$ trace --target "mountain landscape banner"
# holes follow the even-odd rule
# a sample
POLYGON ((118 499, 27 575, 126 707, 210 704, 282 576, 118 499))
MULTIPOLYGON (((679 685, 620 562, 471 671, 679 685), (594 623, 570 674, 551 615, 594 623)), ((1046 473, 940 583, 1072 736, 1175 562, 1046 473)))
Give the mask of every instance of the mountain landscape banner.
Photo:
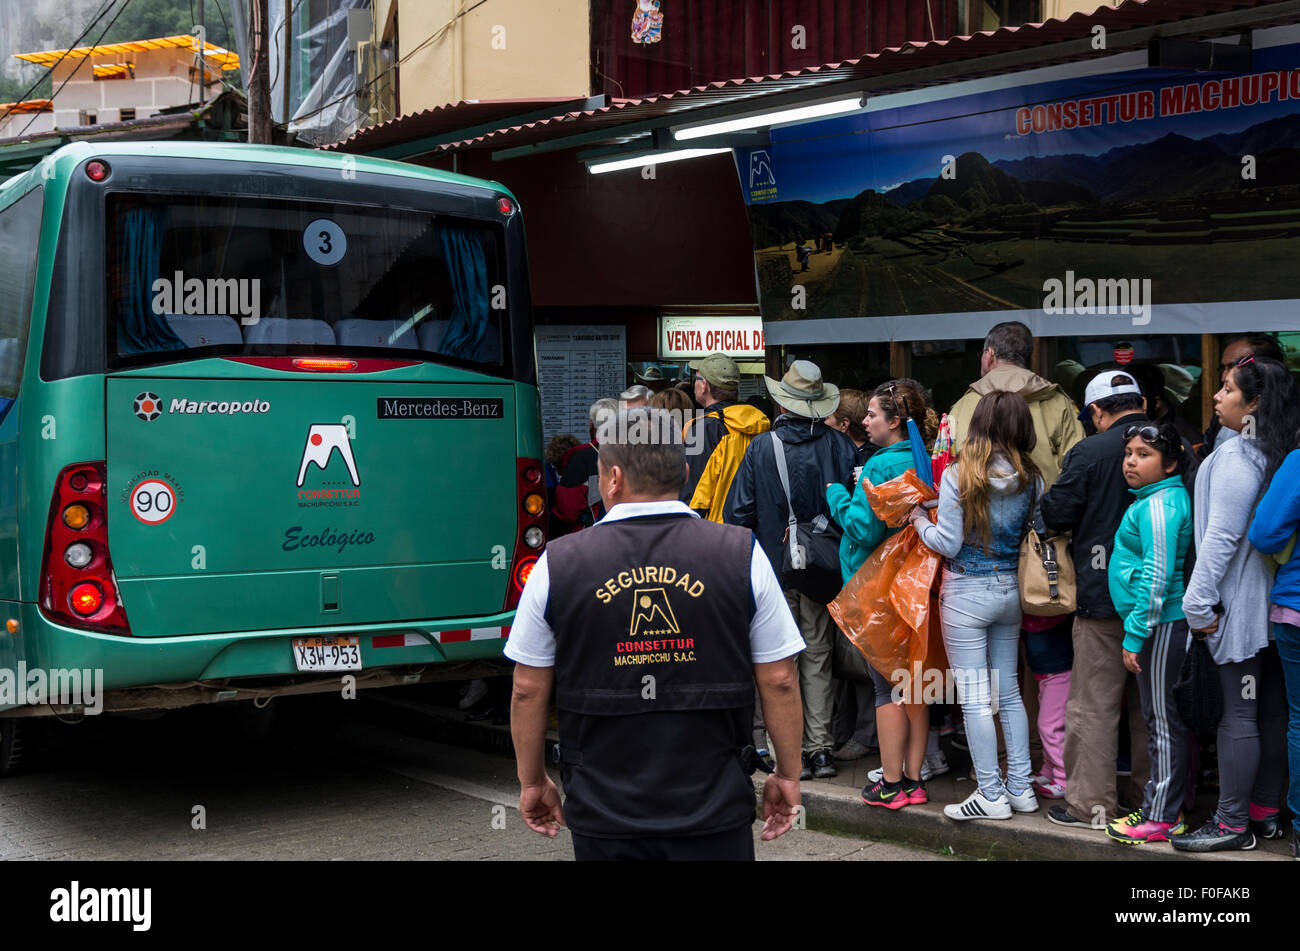
POLYGON ((1300 45, 1255 49, 1252 71, 1242 74, 1142 68, 1003 88, 773 130, 770 146, 735 152, 751 228, 765 337, 769 344, 979 338, 998 320, 1022 319, 1040 336, 1300 330, 1300 45))

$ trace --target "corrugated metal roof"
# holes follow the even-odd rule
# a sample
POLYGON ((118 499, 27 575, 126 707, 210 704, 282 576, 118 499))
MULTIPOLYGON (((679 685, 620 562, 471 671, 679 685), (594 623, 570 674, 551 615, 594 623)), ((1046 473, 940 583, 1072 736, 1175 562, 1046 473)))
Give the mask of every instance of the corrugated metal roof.
MULTIPOLYGON (((645 120, 655 120, 707 107, 730 104, 786 92, 898 75, 897 82, 888 84, 893 91, 1071 61, 1094 54, 1090 47, 1081 53, 1076 42, 1053 57, 1051 50, 1021 66, 1009 66, 996 55, 1080 41, 1091 41, 1095 25, 1104 26, 1108 34, 1237 11, 1276 7, 1280 10, 1271 24, 1300 22, 1300 4, 1262 0, 1127 0, 1113 6, 1104 6, 1089 14, 1077 13, 1066 18, 933 41, 912 42, 841 63, 822 65, 775 75, 739 78, 641 99, 617 100, 602 108, 572 111, 486 132, 437 146, 438 153, 477 148, 501 149, 519 147, 581 133, 610 132, 600 143, 623 144, 637 135, 621 134, 618 127, 645 120), (918 79, 914 74, 923 68, 968 62, 970 68, 940 79, 918 79)), ((383 129, 386 144, 416 137, 405 132, 414 117, 405 116, 360 132, 328 147, 359 152, 372 151, 371 134, 383 129)), ((1232 30, 1228 27, 1183 36, 1218 35, 1232 30)))
MULTIPOLYGON (((51 66, 62 58, 73 59, 96 55, 112 55, 172 48, 186 48, 198 52, 197 38, 190 34, 184 34, 127 42, 14 54, 16 58, 44 66, 51 66)), ((209 42, 204 42, 204 54, 210 65, 219 66, 224 70, 239 69, 238 54, 209 42)))
POLYGON ((563 110, 565 105, 581 105, 588 100, 576 100, 572 97, 540 98, 496 100, 465 100, 411 113, 364 128, 343 141, 326 146, 327 149, 371 152, 396 144, 500 121, 528 113, 539 112, 549 115, 563 110), (353 149, 350 145, 363 141, 363 148, 353 149))

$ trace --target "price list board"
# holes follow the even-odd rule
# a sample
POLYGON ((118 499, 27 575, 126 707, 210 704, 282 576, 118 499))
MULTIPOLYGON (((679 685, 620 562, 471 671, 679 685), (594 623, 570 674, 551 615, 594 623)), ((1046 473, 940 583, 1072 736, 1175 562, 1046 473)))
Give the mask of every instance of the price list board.
POLYGON ((623 326, 545 326, 536 328, 535 334, 544 445, 555 435, 570 433, 585 443, 589 434, 589 410, 592 403, 603 397, 617 398, 626 387, 626 340, 623 326))

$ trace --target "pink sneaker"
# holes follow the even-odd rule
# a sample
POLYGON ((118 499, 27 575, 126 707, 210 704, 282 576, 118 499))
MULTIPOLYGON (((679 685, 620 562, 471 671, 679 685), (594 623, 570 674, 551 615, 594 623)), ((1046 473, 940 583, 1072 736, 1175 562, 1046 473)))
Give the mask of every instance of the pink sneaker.
POLYGON ((1064 799, 1066 792, 1065 784, 1052 782, 1042 775, 1035 775, 1032 780, 1034 790, 1038 796, 1055 800, 1064 799))
POLYGON ((1113 821, 1107 825, 1107 835, 1114 840, 1127 844, 1137 844, 1169 841, 1170 835, 1179 835, 1185 833, 1187 825, 1180 813, 1176 822, 1162 822, 1146 819, 1141 808, 1127 816, 1113 821))

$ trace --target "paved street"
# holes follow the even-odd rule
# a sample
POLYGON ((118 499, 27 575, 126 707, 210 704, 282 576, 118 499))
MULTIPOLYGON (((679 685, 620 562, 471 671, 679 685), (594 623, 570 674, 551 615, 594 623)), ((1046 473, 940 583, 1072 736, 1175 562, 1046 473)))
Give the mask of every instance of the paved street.
MULTIPOLYGON (((392 718, 402 713, 362 699, 336 728, 313 722, 312 708, 285 710, 267 739, 248 739, 232 709, 187 711, 156 720, 102 718, 55 730, 40 761, 28 773, 0 781, 0 859, 288 859, 571 860, 572 851, 567 831, 552 841, 528 831, 518 815, 513 763, 508 759, 422 740, 391 729, 392 718), (197 806, 207 828, 195 830, 197 806)), ((932 852, 803 830, 756 846, 762 860, 941 859, 932 852)))

